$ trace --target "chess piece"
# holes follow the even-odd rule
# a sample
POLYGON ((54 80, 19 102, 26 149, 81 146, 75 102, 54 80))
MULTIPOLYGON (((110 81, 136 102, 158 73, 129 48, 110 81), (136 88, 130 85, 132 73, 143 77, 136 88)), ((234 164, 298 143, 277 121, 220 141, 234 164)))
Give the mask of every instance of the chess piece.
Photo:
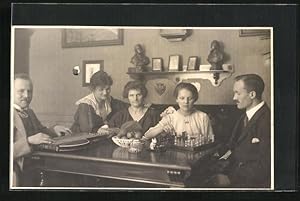
POLYGON ((178 138, 179 137, 175 136, 174 141, 174 145, 177 145, 178 143, 178 138))
POLYGON ((224 54, 221 49, 219 42, 217 40, 213 40, 211 44, 211 49, 209 54, 207 60, 211 65, 210 71, 211 70, 223 70, 223 68, 222 67, 224 58, 224 54))
POLYGON ((145 68, 150 62, 149 58, 145 55, 145 51, 141 44, 138 44, 134 46, 135 54, 131 59, 131 63, 135 65, 137 71, 140 72, 146 71, 146 68, 145 68))
POLYGON ((157 139, 156 138, 152 138, 152 140, 150 144, 150 148, 151 150, 155 150, 156 145, 157 143, 157 139))

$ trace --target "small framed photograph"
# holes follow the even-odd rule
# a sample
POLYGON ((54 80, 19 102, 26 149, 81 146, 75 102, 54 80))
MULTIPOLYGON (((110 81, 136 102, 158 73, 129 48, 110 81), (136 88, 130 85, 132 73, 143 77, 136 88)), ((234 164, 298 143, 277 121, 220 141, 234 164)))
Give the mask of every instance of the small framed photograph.
POLYGON ((189 56, 187 67, 188 70, 198 70, 198 57, 196 56, 191 56, 190 58, 189 56))
POLYGON ((89 86, 90 82, 90 78, 91 78, 93 74, 101 70, 104 70, 104 61, 102 60, 94 60, 92 61, 83 61, 83 79, 82 86, 89 86))
POLYGON ((155 71, 162 71, 163 67, 163 59, 161 58, 152 58, 152 70, 155 71))
POLYGON ((169 58, 169 66, 168 64, 169 71, 179 71, 180 69, 180 55, 170 55, 169 58))

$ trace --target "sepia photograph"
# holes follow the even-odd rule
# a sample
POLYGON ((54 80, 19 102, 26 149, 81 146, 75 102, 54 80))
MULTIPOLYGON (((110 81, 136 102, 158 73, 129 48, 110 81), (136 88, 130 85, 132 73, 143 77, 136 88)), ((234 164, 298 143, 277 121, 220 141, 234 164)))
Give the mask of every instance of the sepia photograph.
POLYGON ((152 70, 155 71, 162 71, 163 69, 163 62, 162 58, 152 58, 152 70))
POLYGON ((82 85, 84 86, 88 86, 90 84, 90 80, 93 74, 99 71, 104 69, 104 62, 103 60, 87 61, 84 60, 83 63, 83 81, 82 85))
POLYGON ((196 56, 191 56, 190 58, 189 56, 187 67, 188 70, 197 70, 199 69, 198 62, 198 57, 196 56))
POLYGON ((169 71, 179 71, 181 66, 180 65, 180 55, 170 55, 169 58, 169 62, 168 67, 169 71))
POLYGON ((176 190, 180 191, 195 190, 274 190, 274 144, 273 27, 157 27, 135 26, 25 26, 13 25, 11 29, 12 47, 11 69, 10 164, 9 184, 10 190, 46 190, 50 189, 77 190, 176 190), (180 71, 182 63, 187 64, 187 71, 180 71), (206 71, 193 71, 200 68, 206 71), (170 71, 161 71, 166 67, 170 71))

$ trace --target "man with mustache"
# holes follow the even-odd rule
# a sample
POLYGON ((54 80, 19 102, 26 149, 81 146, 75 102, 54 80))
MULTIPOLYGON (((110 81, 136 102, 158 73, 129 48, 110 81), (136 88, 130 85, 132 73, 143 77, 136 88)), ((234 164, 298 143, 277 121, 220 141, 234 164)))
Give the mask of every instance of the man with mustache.
POLYGON ((26 186, 31 182, 30 159, 25 157, 32 151, 32 145, 44 144, 48 144, 52 142, 51 137, 60 136, 62 133, 67 134, 71 132, 69 129, 62 126, 57 125, 52 128, 48 128, 42 125, 31 108, 30 110, 29 106, 32 99, 33 89, 32 81, 27 74, 16 74, 14 78, 14 101, 13 108, 14 106, 13 143, 13 157, 14 161, 13 166, 13 186, 26 186))
POLYGON ((195 170, 187 181, 187 186, 196 187, 223 187, 246 188, 271 188, 271 133, 270 110, 266 103, 262 99, 262 94, 264 90, 264 82, 261 77, 255 74, 245 74, 245 75, 236 76, 233 88, 234 94, 233 99, 236 103, 238 109, 245 110, 245 112, 236 123, 233 130, 232 135, 228 142, 220 149, 213 158, 203 159, 207 163, 207 168, 201 167, 195 170))

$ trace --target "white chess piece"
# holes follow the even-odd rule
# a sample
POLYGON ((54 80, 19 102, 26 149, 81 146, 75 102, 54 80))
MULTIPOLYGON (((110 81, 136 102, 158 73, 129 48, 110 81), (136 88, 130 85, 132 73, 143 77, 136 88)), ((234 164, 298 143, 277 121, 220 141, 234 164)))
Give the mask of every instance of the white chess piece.
POLYGON ((157 143, 157 139, 156 138, 152 138, 151 142, 149 147, 150 147, 151 150, 154 150, 157 143))

